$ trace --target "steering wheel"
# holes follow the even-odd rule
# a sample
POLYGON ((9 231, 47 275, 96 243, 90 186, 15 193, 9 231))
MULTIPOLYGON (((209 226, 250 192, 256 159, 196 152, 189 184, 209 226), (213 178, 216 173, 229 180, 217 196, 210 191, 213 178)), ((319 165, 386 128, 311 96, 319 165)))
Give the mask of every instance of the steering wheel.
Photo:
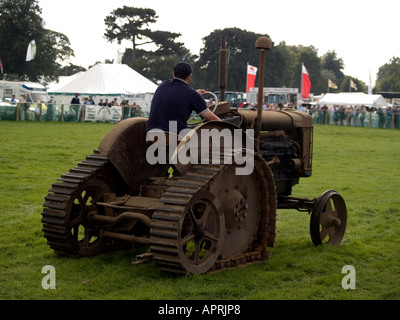
POLYGON ((218 98, 215 94, 215 93, 207 91, 206 94, 209 94, 213 96, 214 98, 215 103, 214 104, 214 108, 212 111, 210 107, 210 111, 214 113, 214 115, 218 107, 218 102, 219 104, 218 98))
MULTIPOLYGON (((218 102, 218 98, 213 92, 207 91, 206 91, 204 95, 209 94, 213 96, 215 102, 214 103, 214 107, 212 111, 210 106, 209 110, 215 114, 215 113, 218 107, 219 101, 218 102)), ((195 114, 189 118, 188 121, 189 122, 199 115, 200 114, 195 114)))

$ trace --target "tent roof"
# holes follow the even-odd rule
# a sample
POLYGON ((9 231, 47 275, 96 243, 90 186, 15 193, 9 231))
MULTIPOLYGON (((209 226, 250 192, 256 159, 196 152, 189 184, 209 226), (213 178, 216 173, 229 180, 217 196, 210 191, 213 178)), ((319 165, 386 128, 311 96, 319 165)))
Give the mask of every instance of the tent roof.
POLYGON ((138 73, 127 65, 121 64, 98 64, 87 71, 72 78, 71 81, 67 81, 53 87, 49 92, 60 93, 68 93, 91 94, 93 95, 100 94, 104 95, 150 93, 154 93, 157 88, 157 85, 138 73))
POLYGON ((362 105, 379 107, 383 107, 388 105, 385 99, 380 95, 368 95, 364 93, 326 93, 317 103, 322 104, 353 105, 362 105))
POLYGON ((85 72, 79 72, 70 76, 61 76, 59 77, 57 82, 55 81, 49 84, 48 85, 48 92, 57 92, 59 88, 61 88, 65 86, 79 76, 85 72))

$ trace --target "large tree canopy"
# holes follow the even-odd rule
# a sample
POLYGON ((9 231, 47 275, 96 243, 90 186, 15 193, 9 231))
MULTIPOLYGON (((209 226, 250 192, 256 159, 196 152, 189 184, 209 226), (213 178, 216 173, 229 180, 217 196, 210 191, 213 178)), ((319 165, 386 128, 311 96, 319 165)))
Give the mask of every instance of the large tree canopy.
POLYGON ((180 37, 180 34, 166 31, 153 31, 148 28, 150 24, 157 22, 158 17, 153 9, 124 6, 111 12, 111 14, 105 18, 105 23, 107 27, 104 37, 110 42, 117 41, 120 45, 123 40, 127 40, 131 42, 132 46, 130 51, 131 55, 131 62, 134 63, 138 57, 137 52, 137 47, 149 44, 154 44, 157 48, 156 53, 160 56, 167 54, 178 54, 182 53, 182 43, 176 42, 176 38, 180 37))
POLYGON ((17 75, 20 78, 27 78, 32 81, 37 81, 40 79, 54 80, 59 76, 60 62, 65 60, 74 55, 73 51, 70 47, 69 39, 63 34, 49 30, 44 28, 44 23, 41 17, 41 9, 36 0, 0 0, 0 55, 5 73, 17 75), (34 60, 26 62, 26 56, 28 45, 34 39, 37 46, 37 53, 34 60))
POLYGON ((191 55, 188 49, 184 47, 183 43, 177 41, 181 34, 167 31, 151 30, 149 25, 156 22, 158 17, 153 9, 143 8, 137 8, 125 6, 112 11, 105 19, 105 23, 107 27, 104 37, 111 42, 116 41, 120 44, 124 41, 130 41, 131 47, 125 50, 122 61, 146 77, 154 82, 158 82, 170 78, 172 74, 173 66, 180 60, 186 60, 190 62, 194 62, 196 56, 191 55))

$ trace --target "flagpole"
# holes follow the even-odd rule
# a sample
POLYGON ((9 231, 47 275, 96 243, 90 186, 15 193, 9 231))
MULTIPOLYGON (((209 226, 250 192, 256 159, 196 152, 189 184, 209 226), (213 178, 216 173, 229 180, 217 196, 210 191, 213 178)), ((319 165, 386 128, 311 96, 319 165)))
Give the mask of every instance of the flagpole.
POLYGON ((246 74, 246 90, 245 90, 247 94, 248 82, 248 74, 249 64, 247 61, 246 74))
POLYGON ((303 75, 304 65, 302 61, 301 74, 301 100, 303 100, 303 75))

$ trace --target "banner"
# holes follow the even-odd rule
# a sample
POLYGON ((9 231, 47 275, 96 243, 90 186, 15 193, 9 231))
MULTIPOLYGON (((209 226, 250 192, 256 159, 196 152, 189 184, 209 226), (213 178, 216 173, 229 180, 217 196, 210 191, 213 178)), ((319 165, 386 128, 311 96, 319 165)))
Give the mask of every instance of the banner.
POLYGON ((302 63, 302 99, 307 99, 309 98, 309 94, 311 90, 311 83, 308 72, 304 65, 302 63))
POLYGON ((27 51, 26 60, 28 62, 35 59, 36 55, 36 44, 35 40, 33 40, 29 43, 27 51))
POLYGON ((247 65, 247 85, 246 92, 249 92, 250 90, 250 88, 254 88, 255 86, 256 77, 258 69, 258 68, 255 67, 250 65, 247 65))
POLYGON ((122 108, 119 106, 107 107, 109 106, 104 106, 86 105, 85 114, 85 121, 98 122, 120 122, 122 118, 122 108))

